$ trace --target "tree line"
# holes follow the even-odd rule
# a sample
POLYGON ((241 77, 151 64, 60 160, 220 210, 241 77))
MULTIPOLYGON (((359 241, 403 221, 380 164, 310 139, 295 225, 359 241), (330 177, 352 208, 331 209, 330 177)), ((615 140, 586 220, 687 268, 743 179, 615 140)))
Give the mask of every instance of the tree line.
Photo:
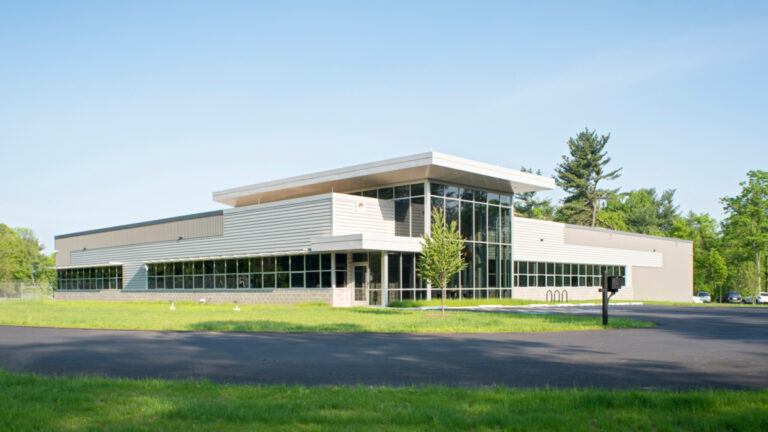
MULTIPOLYGON (((517 216, 632 232, 691 240, 694 246, 694 290, 709 291, 714 298, 721 298, 726 291, 738 291, 747 297, 768 289, 768 172, 759 170, 748 171, 746 180, 739 183, 741 190, 737 196, 720 198, 726 217, 721 223, 705 212, 681 214, 675 202, 675 188, 659 192, 653 187, 627 191, 606 187, 606 183, 620 178, 621 169, 607 169, 611 159, 605 150, 611 134, 601 135, 587 128, 568 140, 568 152, 554 170, 556 183, 567 195, 560 203, 553 203, 551 199, 541 198, 534 192, 516 194, 514 207, 517 216)), ((529 168, 522 167, 525 172, 534 172, 529 168)))
POLYGON ((46 286, 55 279, 55 271, 44 267, 54 266, 55 260, 55 254, 48 255, 41 253, 46 247, 39 242, 32 230, 27 228, 11 228, 4 224, 0 223, 0 282, 23 282, 46 286))

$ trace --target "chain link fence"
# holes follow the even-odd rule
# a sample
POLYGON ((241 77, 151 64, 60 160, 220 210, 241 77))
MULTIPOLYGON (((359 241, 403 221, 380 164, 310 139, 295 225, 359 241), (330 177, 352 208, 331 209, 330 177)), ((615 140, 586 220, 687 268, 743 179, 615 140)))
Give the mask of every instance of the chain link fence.
POLYGON ((50 285, 46 286, 36 285, 26 282, 0 282, 0 301, 48 300, 52 298, 52 290, 50 285))

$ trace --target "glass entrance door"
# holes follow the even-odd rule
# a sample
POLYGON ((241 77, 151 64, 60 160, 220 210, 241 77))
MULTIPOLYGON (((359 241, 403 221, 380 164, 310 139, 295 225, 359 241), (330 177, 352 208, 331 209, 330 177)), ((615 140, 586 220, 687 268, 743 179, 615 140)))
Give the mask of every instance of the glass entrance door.
POLYGON ((363 303, 367 302, 368 283, 368 279, 367 275, 368 271, 367 265, 354 265, 354 301, 363 303))

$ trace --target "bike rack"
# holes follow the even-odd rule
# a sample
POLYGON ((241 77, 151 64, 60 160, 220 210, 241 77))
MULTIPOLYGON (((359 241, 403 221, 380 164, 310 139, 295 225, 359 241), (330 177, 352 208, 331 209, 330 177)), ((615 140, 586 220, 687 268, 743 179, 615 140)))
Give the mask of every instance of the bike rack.
POLYGON ((545 297, 545 301, 555 303, 564 302, 568 303, 568 294, 567 290, 563 289, 564 290, 547 290, 545 297))

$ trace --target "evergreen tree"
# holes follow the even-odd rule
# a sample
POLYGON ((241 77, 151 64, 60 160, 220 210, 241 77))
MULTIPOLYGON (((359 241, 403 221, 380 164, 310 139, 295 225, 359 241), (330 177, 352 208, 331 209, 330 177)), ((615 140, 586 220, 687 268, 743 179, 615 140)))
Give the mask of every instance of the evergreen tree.
POLYGON ((571 223, 596 225, 598 211, 600 204, 616 194, 619 189, 601 189, 599 185, 601 181, 613 180, 619 177, 621 169, 605 172, 606 165, 612 160, 607 155, 605 148, 611 134, 598 136, 594 130, 585 129, 577 134, 576 138, 568 138, 569 156, 563 154, 561 163, 556 169, 556 182, 568 195, 563 201, 563 205, 559 212, 559 218, 571 223))
MULTIPOLYGON (((515 194, 514 207, 515 215, 527 218, 549 220, 554 220, 555 209, 550 199, 540 199, 536 197, 537 192, 525 192, 515 194)), ((533 173, 532 169, 522 167, 521 171, 529 173, 533 173)), ((536 175, 542 175, 541 169, 536 171, 536 175)))

